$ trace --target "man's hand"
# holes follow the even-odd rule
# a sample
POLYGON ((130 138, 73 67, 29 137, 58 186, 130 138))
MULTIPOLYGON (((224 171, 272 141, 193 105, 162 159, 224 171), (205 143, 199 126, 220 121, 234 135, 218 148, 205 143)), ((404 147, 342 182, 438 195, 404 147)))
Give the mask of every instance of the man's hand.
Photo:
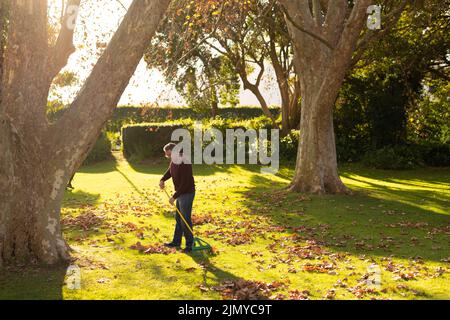
POLYGON ((174 204, 175 200, 172 196, 169 200, 169 202, 172 206, 174 204))
POLYGON ((161 189, 164 189, 165 187, 165 182, 162 180, 161 179, 159 185, 161 189))

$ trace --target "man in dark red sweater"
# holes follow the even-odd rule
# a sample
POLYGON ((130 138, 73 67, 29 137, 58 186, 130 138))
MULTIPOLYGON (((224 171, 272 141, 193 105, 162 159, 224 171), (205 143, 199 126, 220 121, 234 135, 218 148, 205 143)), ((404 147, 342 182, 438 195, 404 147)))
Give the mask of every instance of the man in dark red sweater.
MULTIPOLYGON (((175 192, 168 202, 173 205, 176 199, 176 205, 190 227, 192 230, 192 222, 191 217, 193 202, 195 195, 195 186, 192 168, 192 164, 178 161, 173 162, 173 156, 180 157, 184 155, 172 155, 172 151, 176 145, 173 143, 168 143, 164 148, 165 156, 171 159, 170 166, 161 179, 159 184, 162 190, 165 188, 165 181, 172 178, 175 189, 175 192)), ((177 212, 176 215, 176 224, 172 242, 164 244, 169 247, 181 247, 182 236, 184 235, 186 242, 186 246, 183 252, 187 253, 192 251, 193 242, 194 238, 192 233, 181 218, 177 212)))

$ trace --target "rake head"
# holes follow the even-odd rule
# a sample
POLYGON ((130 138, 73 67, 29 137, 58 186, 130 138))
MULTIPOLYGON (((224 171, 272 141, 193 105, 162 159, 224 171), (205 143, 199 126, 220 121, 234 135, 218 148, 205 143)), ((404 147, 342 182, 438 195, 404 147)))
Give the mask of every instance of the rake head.
POLYGON ((203 240, 197 237, 194 237, 194 241, 192 249, 192 251, 212 251, 212 248, 210 244, 209 244, 203 240))

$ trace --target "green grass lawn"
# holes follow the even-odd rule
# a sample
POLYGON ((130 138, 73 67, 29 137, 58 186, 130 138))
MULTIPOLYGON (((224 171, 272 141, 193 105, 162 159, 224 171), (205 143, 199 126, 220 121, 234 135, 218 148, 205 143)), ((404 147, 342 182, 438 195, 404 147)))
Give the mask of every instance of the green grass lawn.
POLYGON ((258 166, 194 166, 197 190, 193 213, 197 224, 193 230, 215 248, 216 255, 195 254, 187 255, 180 252, 158 253, 159 244, 170 241, 174 224, 173 213, 165 195, 158 187, 158 181, 167 166, 166 162, 134 165, 120 159, 83 168, 74 178, 74 191, 66 193, 62 210, 65 236, 73 251, 73 263, 81 267, 81 290, 71 290, 65 280, 66 268, 3 270, 0 275, 0 299, 202 299, 259 298, 282 299, 306 298, 313 299, 450 299, 450 285, 450 168, 407 171, 370 170, 353 165, 341 166, 340 171, 344 182, 356 193, 352 196, 309 196, 284 191, 293 172, 290 166, 283 167, 277 176, 260 174, 258 166), (138 242, 145 246, 153 245, 157 253, 144 253, 130 248, 138 242), (379 274, 380 285, 369 282, 379 274))

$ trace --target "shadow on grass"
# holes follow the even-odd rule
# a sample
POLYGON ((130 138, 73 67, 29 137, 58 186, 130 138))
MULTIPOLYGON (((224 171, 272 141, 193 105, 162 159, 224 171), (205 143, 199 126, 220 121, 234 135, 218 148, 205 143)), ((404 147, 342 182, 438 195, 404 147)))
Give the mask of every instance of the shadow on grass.
POLYGON ((237 280, 241 278, 232 273, 229 272, 215 266, 211 261, 209 257, 208 253, 202 251, 200 252, 194 252, 189 255, 193 260, 196 263, 202 268, 203 272, 202 276, 203 278, 203 286, 209 286, 208 281, 208 274, 212 274, 216 278, 219 283, 226 280, 237 280))
POLYGON ((64 198, 62 202, 62 207, 69 208, 79 208, 87 205, 89 206, 93 206, 97 204, 100 198, 100 194, 96 194, 85 192, 84 191, 75 189, 76 190, 66 190, 65 193, 64 198))
POLYGON ((109 160, 105 161, 104 161, 89 165, 84 165, 79 168, 77 172, 78 173, 99 174, 107 173, 115 171, 117 167, 117 161, 114 157, 109 160))
POLYGON ((118 168, 116 168, 116 171, 122 175, 122 176, 136 192, 140 195, 144 197, 146 197, 142 190, 138 188, 130 178, 122 171, 118 168))
POLYGON ((62 290, 68 265, 69 264, 47 268, 28 268, 0 269, 0 300, 63 300, 63 295, 62 290))
MULTIPOLYGON (((146 163, 148 164, 129 163, 132 168, 136 171, 140 173, 155 175, 159 175, 162 177, 169 166, 169 164, 166 160, 165 162, 161 162, 156 164, 146 163)), ((231 169, 229 165, 209 165, 203 164, 199 165, 193 164, 193 172, 194 176, 210 176, 219 173, 227 172, 231 169)))
MULTIPOLYGON (((262 175, 251 176, 253 187, 248 193, 244 192, 245 204, 252 211, 270 218, 273 224, 294 227, 307 226, 310 231, 302 231, 298 234, 305 239, 313 240, 335 251, 345 251, 356 255, 393 256, 401 258, 408 258, 418 256, 427 260, 438 261, 448 257, 449 230, 450 226, 449 206, 450 194, 429 190, 413 189, 409 188, 401 189, 402 182, 394 181, 401 186, 394 188, 381 184, 385 181, 374 172, 358 173, 362 177, 361 181, 369 187, 351 187, 355 192, 354 196, 333 195, 319 196, 309 196, 294 208, 293 203, 298 202, 299 195, 282 190, 288 183, 276 183, 262 175), (278 188, 282 201, 281 205, 274 205, 273 201, 274 189, 278 188), (368 182, 365 178, 380 180, 380 183, 368 182), (303 215, 298 215, 298 209, 304 211, 303 215), (269 208, 271 210, 257 210, 262 207, 269 208)), ((428 184, 437 181, 433 176, 427 178, 422 176, 423 183, 428 184)), ((341 175, 353 179, 348 172, 341 175)))
POLYGON ((450 192, 448 196, 443 192, 450 189, 443 187, 439 184, 432 183, 424 178, 421 186, 419 183, 415 184, 408 183, 407 180, 376 178, 374 176, 358 174, 356 178, 353 174, 344 173, 340 175, 351 181, 369 186, 369 188, 359 187, 354 187, 354 189, 362 194, 372 194, 377 198, 405 204, 409 205, 412 208, 423 209, 421 206, 426 205, 435 208, 434 212, 430 210, 426 210, 427 213, 433 213, 450 214, 450 192))

